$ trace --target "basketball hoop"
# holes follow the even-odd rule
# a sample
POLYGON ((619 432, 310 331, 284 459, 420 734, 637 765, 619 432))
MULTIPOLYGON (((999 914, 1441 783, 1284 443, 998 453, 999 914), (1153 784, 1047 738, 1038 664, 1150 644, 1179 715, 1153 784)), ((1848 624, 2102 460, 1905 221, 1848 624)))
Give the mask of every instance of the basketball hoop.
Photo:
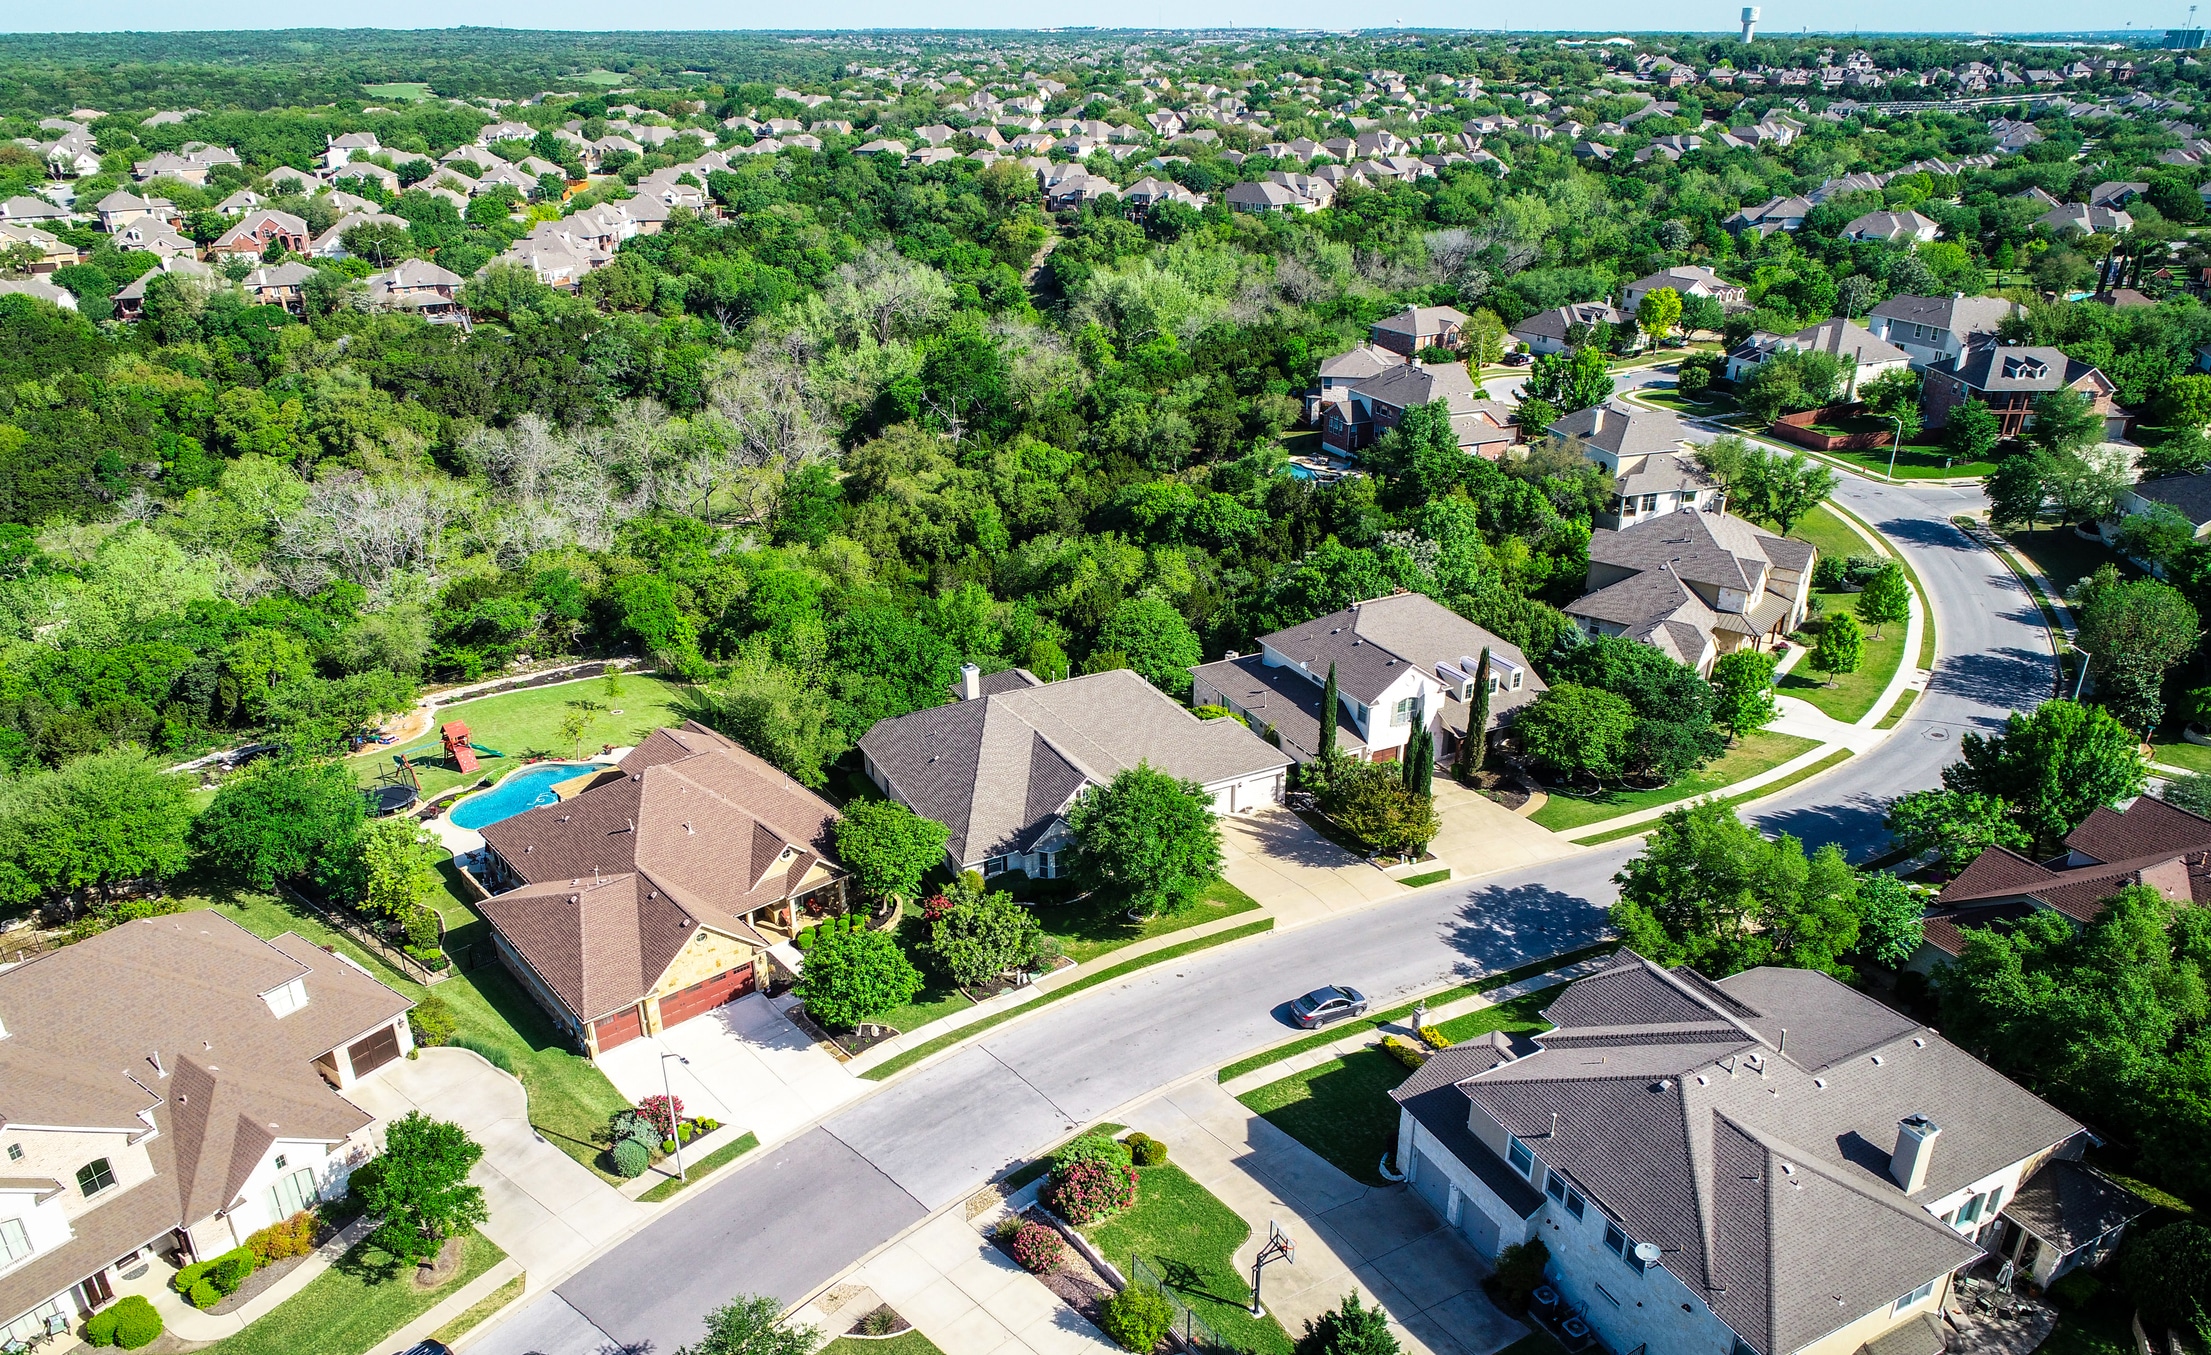
POLYGON ((1253 1264, 1251 1314, 1255 1317, 1265 1316, 1260 1295, 1264 1268, 1276 1260, 1287 1261, 1294 1265, 1295 1241, 1281 1230, 1275 1221, 1270 1220, 1268 1240, 1255 1256, 1253 1264))

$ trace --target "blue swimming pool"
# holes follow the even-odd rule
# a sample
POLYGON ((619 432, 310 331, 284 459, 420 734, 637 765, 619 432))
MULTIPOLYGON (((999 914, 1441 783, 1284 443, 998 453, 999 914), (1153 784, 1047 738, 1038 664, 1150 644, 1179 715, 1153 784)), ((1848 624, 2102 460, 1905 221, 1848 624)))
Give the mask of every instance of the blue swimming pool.
POLYGON ((512 774, 494 788, 460 801, 451 812, 450 821, 457 827, 477 830, 533 808, 558 802, 552 786, 603 764, 581 763, 549 763, 525 768, 512 774))

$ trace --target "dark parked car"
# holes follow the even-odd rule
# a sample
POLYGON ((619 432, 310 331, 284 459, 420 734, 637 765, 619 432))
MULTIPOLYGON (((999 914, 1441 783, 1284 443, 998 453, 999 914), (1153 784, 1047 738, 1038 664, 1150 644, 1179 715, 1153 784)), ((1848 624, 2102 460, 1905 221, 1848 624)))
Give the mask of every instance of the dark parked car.
POLYGON ((404 1355, 452 1355, 450 1348, 443 1343, 432 1339, 427 1339, 409 1348, 404 1355))
POLYGON ((1311 1029, 1339 1020, 1364 1014, 1368 1004, 1366 997, 1355 989, 1340 984, 1317 989, 1292 1001, 1289 1012, 1300 1026, 1311 1029))

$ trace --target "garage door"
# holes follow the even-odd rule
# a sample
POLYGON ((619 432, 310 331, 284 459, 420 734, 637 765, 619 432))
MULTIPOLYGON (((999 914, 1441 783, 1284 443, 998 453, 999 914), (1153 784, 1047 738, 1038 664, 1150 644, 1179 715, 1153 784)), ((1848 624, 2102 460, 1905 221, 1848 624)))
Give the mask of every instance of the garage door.
POLYGON ((1439 1218, 1448 1221, 1450 1184, 1443 1168, 1424 1150, 1415 1150, 1416 1169, 1414 1183, 1416 1193, 1433 1208, 1439 1218))
POLYGON ((364 1075, 399 1057, 400 1050, 395 1027, 387 1026, 365 1037, 348 1047, 348 1057, 356 1077, 364 1075))
POLYGON ((641 1036, 642 1032, 642 1018, 638 1008, 632 1007, 592 1023, 598 1049, 602 1053, 641 1036))
POLYGON ((662 1028, 674 1026, 753 991, 754 967, 748 963, 661 998, 660 1007, 662 1028))

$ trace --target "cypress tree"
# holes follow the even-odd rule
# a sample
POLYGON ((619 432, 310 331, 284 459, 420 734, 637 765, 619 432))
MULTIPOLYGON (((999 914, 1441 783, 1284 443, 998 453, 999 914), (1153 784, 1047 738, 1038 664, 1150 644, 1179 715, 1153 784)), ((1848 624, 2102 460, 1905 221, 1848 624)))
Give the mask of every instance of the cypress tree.
POLYGON ((1433 736, 1424 722, 1413 731, 1405 753, 1402 771, 1405 789, 1416 796, 1432 796, 1434 745, 1433 736))
POLYGON ((1318 758, 1324 764, 1331 760, 1336 750, 1339 697, 1336 666, 1332 661, 1325 681, 1320 719, 1318 758))
POLYGON ((1483 647, 1474 676, 1474 692, 1469 716, 1467 741, 1462 745, 1461 752, 1465 775, 1470 777, 1483 769, 1486 759, 1486 733, 1490 715, 1491 653, 1489 646, 1483 647))

